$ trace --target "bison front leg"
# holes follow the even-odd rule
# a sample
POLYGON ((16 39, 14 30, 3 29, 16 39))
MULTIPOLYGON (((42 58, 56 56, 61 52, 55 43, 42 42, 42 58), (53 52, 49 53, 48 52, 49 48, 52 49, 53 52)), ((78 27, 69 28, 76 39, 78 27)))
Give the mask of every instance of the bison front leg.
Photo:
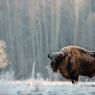
POLYGON ((72 63, 68 63, 68 70, 70 78, 73 84, 77 82, 79 78, 79 74, 77 68, 73 68, 76 67, 74 65, 76 64, 72 63))
POLYGON ((73 71, 70 75, 71 80, 74 85, 76 82, 78 82, 79 76, 79 74, 77 74, 74 72, 73 71))

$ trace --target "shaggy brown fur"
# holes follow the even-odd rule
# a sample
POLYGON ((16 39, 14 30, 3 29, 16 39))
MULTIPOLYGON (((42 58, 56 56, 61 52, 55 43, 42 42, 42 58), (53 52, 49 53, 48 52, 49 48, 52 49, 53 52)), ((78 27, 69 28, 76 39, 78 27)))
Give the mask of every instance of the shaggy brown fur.
POLYGON ((87 76, 91 78, 92 77, 95 75, 95 52, 90 51, 86 50, 83 48, 76 46, 68 46, 66 47, 65 47, 58 52, 53 53, 52 55, 48 55, 48 57, 52 60, 51 62, 51 66, 54 72, 55 72, 59 71, 63 77, 68 78, 66 79, 71 79, 72 83, 74 83, 78 81, 79 77, 79 75, 87 76))

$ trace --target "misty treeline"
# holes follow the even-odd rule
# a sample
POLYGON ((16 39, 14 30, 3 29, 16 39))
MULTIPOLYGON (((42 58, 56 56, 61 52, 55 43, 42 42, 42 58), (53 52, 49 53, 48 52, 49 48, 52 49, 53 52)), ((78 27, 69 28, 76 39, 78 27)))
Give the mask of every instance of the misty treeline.
POLYGON ((94 50, 95 50, 95 43, 94 45, 95 39, 95 0, 0 0, 0 39, 5 41, 6 42, 8 57, 11 63, 11 66, 15 72, 15 78, 18 79, 25 79, 30 77, 32 73, 33 70, 34 74, 34 77, 36 77, 36 74, 40 72, 40 73, 44 78, 48 77, 48 71, 45 66, 50 66, 50 62, 47 56, 48 54, 59 50, 65 46, 70 45, 76 45, 81 46, 87 49, 94 50))

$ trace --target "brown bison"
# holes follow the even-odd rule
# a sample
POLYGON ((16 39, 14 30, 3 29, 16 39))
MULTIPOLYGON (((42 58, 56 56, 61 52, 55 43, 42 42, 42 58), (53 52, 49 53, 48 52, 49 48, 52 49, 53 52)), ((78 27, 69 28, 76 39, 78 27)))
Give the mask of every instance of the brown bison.
POLYGON ((76 83, 78 81, 79 77, 79 75, 86 76, 90 77, 90 78, 94 76, 95 74, 95 52, 86 50, 83 48, 76 46, 69 46, 65 47, 58 52, 56 52, 50 55, 51 54, 48 54, 48 58, 51 59, 51 67, 55 73, 56 72, 59 71, 62 76, 68 79, 71 79, 72 83, 76 83))

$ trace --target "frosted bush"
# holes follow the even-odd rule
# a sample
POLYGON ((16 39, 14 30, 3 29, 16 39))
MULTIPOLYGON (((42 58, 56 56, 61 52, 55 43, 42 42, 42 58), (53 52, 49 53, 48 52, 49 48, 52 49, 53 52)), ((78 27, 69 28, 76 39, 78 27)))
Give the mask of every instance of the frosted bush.
POLYGON ((6 50, 6 43, 5 42, 1 40, 0 43, 0 69, 2 69, 6 67, 7 65, 8 67, 8 62, 9 64, 6 52, 5 48, 6 50))

